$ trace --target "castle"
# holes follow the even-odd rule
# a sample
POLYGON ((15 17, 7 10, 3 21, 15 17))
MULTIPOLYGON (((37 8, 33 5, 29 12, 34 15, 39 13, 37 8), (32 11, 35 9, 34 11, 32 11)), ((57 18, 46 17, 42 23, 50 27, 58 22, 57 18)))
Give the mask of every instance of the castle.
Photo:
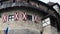
POLYGON ((58 18, 57 20, 58 17, 55 10, 51 7, 49 5, 37 0, 8 0, 6 1, 2 1, 4 2, 0 3, 0 34, 55 34, 59 33, 56 31, 58 31, 57 28, 56 24, 57 26, 57 22, 58 18), (53 21, 54 21, 54 22, 53 23, 53 21), (56 33, 54 33, 54 32, 55 32, 56 33))

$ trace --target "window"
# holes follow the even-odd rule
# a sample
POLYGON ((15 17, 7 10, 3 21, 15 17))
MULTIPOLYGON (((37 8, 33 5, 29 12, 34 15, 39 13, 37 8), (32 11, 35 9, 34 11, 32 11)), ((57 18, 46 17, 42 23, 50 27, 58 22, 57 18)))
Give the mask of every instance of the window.
POLYGON ((3 14, 2 16, 2 20, 4 24, 7 20, 7 14, 3 14))
POLYGON ((42 21, 43 25, 43 27, 49 25, 50 23, 50 18, 47 18, 42 21))
POLYGON ((12 1, 15 2, 15 0, 12 1))
POLYGON ((8 17, 8 21, 13 21, 14 19, 14 15, 9 15, 8 17))
POLYGON ((32 16, 31 15, 27 15, 27 20, 31 20, 32 22, 32 16))
POLYGON ((43 34, 43 32, 40 33, 43 34))
POLYGON ((1 14, 0 17, 1 19, 1 14))

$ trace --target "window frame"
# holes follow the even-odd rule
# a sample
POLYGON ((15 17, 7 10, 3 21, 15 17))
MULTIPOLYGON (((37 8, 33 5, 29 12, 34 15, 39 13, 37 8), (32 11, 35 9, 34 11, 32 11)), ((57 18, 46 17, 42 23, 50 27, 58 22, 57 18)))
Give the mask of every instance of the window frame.
POLYGON ((26 15, 27 20, 32 21, 32 15, 30 15, 28 14, 26 15), (31 17, 29 18, 29 17, 31 17), (28 16, 28 17, 27 17, 28 16), (29 18, 29 19, 28 18, 29 18), (30 19, 31 18, 31 19, 30 19))
POLYGON ((14 21, 14 17, 13 16, 15 15, 9 15, 8 17, 8 21, 14 21))
POLYGON ((51 21, 49 17, 43 20, 42 21, 43 27, 44 27, 51 24, 51 21), (44 26, 44 24, 45 24, 45 25, 44 26))

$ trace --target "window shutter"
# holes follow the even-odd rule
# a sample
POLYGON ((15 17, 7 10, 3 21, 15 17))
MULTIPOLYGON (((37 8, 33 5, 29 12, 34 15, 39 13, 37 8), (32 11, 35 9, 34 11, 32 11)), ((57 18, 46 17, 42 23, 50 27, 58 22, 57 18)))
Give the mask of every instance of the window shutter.
POLYGON ((36 14, 34 17, 34 22, 37 23, 38 23, 38 16, 36 14))
POLYGON ((18 12, 15 12, 14 17, 15 22, 16 21, 20 19, 19 18, 18 14, 19 16, 18 12))
POLYGON ((7 16, 8 15, 4 14, 3 13, 2 18, 3 23, 5 23, 7 20, 7 16))
POLYGON ((32 15, 32 21, 34 21, 34 15, 32 15))
POLYGON ((26 12, 23 12, 22 15, 22 20, 26 21, 27 17, 26 19, 26 12))

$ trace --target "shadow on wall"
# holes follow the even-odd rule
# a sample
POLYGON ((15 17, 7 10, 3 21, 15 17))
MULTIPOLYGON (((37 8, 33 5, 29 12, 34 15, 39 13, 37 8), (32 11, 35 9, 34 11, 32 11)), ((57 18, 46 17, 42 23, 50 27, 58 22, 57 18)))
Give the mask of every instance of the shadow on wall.
POLYGON ((8 34, 39 34, 41 33, 34 30, 33 32, 33 30, 25 29, 21 29, 21 30, 16 29, 14 30, 9 30, 8 34))

